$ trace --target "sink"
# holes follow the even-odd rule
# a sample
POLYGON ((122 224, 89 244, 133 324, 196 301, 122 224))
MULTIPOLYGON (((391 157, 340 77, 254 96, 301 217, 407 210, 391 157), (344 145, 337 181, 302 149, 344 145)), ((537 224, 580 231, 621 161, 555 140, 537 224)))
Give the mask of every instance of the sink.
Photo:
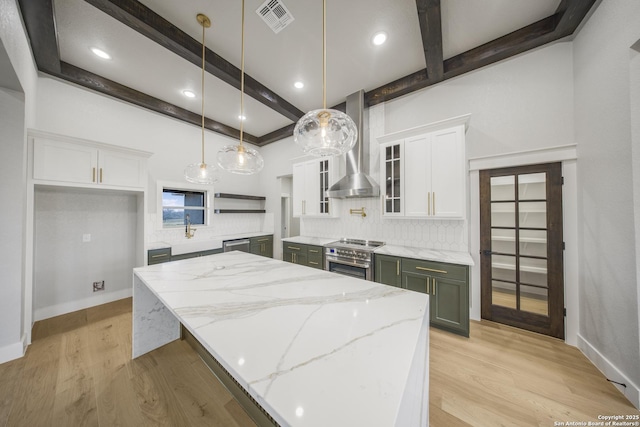
POLYGON ((175 244, 171 245, 171 251, 172 255, 179 255, 189 253, 218 249, 222 249, 222 240, 206 239, 208 240, 193 241, 175 244))

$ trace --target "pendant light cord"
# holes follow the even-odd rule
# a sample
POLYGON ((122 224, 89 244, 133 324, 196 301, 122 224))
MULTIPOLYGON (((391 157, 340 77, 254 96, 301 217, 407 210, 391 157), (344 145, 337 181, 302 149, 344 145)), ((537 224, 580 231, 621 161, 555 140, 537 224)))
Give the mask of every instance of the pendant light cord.
POLYGON ((245 76, 244 69, 244 56, 245 44, 244 39, 245 17, 245 0, 242 0, 242 8, 241 31, 242 32, 241 39, 241 76, 240 87, 241 91, 240 98, 240 132, 239 145, 242 146, 243 140, 243 134, 244 112, 244 103, 243 101, 245 76))
POLYGON ((322 32, 323 42, 323 109, 327 110, 326 109, 326 0, 323 0, 323 28, 322 32))
POLYGON ((201 139, 202 161, 202 165, 205 165, 204 142, 205 134, 205 114, 204 107, 205 97, 204 93, 205 69, 205 31, 206 25, 204 21, 202 23, 202 62, 201 85, 201 109, 202 113, 201 122, 201 139))

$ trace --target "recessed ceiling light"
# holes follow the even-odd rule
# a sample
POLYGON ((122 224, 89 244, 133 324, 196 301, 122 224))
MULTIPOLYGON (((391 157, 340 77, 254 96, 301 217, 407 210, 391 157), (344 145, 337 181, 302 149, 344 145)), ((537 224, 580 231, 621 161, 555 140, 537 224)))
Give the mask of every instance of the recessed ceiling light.
POLYGON ((111 59, 111 56, 106 52, 98 48, 94 47, 92 47, 91 50, 95 55, 103 59, 111 59))
POLYGON ((185 97, 191 98, 195 98, 196 96, 196 95, 193 91, 189 90, 183 90, 182 92, 185 97))
POLYGON ((239 115, 238 118, 239 119, 243 121, 247 120, 246 119, 246 116, 242 115, 239 115))
POLYGON ((295 87, 299 89, 300 89, 304 87, 304 83, 300 81, 298 81, 294 83, 294 87, 295 87))
POLYGON ((375 45, 380 45, 384 43, 387 39, 387 34, 384 32, 377 32, 372 38, 372 43, 375 45))

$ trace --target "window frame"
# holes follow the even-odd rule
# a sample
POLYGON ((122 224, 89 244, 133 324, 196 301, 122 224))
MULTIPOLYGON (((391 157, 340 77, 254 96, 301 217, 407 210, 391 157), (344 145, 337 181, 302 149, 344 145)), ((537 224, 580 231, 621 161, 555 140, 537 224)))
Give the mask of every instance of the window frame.
POLYGON ((211 216, 213 211, 212 206, 212 202, 214 195, 214 189, 212 185, 200 185, 182 182, 157 181, 156 204, 156 211, 157 215, 156 226, 156 230, 174 230, 185 226, 182 224, 180 225, 166 226, 163 221, 163 194, 165 190, 170 190, 194 192, 204 193, 204 224, 193 224, 199 228, 206 228, 211 227, 212 218, 211 216))

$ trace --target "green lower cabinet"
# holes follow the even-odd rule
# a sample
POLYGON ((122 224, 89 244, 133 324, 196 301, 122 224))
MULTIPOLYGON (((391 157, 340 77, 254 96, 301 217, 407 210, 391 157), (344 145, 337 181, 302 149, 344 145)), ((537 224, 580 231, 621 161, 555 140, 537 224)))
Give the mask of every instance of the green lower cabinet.
POLYGON ((375 278, 376 282, 398 287, 430 295, 430 325, 445 330, 468 337, 469 333, 469 271, 467 266, 427 261, 383 255, 375 255, 375 278))
POLYGON ((400 263, 401 265, 401 258, 384 255, 375 255, 375 265, 374 278, 376 282, 398 287, 402 287, 401 270, 400 263))
POLYGON ((273 235, 266 235, 264 236, 252 237, 250 240, 250 253, 267 257, 273 258, 273 235))
POLYGON ((303 265, 319 269, 323 269, 323 259, 324 261, 323 247, 320 246, 283 242, 283 260, 289 262, 301 265, 303 265))

